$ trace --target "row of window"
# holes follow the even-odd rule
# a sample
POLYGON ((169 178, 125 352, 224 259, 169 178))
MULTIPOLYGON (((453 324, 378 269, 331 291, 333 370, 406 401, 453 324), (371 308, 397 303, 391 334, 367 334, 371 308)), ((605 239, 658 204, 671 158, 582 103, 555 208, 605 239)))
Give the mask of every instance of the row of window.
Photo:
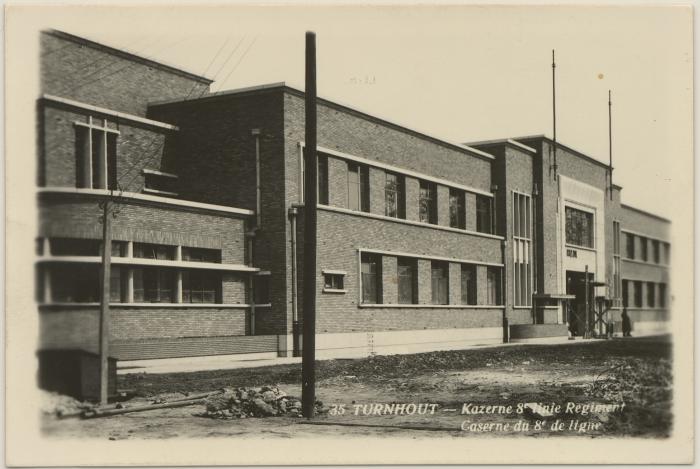
POLYGON ((665 308, 667 303, 667 287, 665 283, 646 282, 640 281, 622 280, 622 299, 623 307, 629 307, 631 306, 641 308, 641 307, 654 308, 665 308), (632 289, 632 297, 633 303, 630 305, 630 289, 632 289), (644 296, 646 296, 646 301, 644 300, 644 296), (644 295, 644 290, 647 294, 644 295))
POLYGON ((669 243, 636 235, 629 233, 625 233, 626 237, 626 258, 633 260, 640 260, 644 262, 652 262, 656 264, 668 264, 670 259, 670 245, 669 243))
MULTIPOLYGON (((97 239, 49 238, 49 253, 45 252, 44 239, 39 239, 37 243, 37 255, 70 256, 101 256, 102 250, 102 241, 97 239)), ((138 258, 164 260, 176 260, 177 246, 148 243, 133 242, 133 257, 138 258)), ((221 250, 216 249, 188 247, 183 246, 181 252, 182 260, 187 261, 200 262, 221 263, 221 250)), ((112 241, 112 257, 126 257, 128 243, 124 241, 112 241)))
MULTIPOLYGON (((370 191, 376 190, 384 193, 385 208, 384 215, 393 218, 406 219, 406 183, 405 176, 397 173, 385 171, 385 179, 383 187, 370 187, 369 172, 369 166, 348 161, 346 165, 347 186, 346 209, 370 213, 370 191)), ((419 180, 418 214, 420 222, 431 224, 438 224, 438 204, 447 202, 449 209, 449 227, 461 229, 466 229, 466 195, 465 191, 450 187, 448 200, 444 201, 438 200, 437 184, 431 181, 419 180)), ((490 234, 494 233, 493 204, 492 198, 477 194, 475 199, 476 231, 490 234)), ((329 192, 334 189, 329 187, 328 156, 318 153, 318 203, 328 206, 330 198, 329 192)))
MULTIPOLYGON (((110 302, 119 303, 187 303, 222 304, 222 272, 194 269, 180 269, 152 267, 111 266, 110 302), (181 299, 178 294, 178 281, 181 282, 181 299), (129 298, 130 289, 133 297, 129 298)), ((41 301, 49 303, 91 303, 100 301, 100 266, 93 264, 59 264, 43 267, 48 273, 48 285, 42 283, 47 280, 41 275, 38 293, 41 301)), ((269 304, 268 276, 254 276, 255 304, 269 304)))
MULTIPOLYGON (((460 304, 467 305, 477 305, 477 287, 485 288, 486 292, 485 305, 502 305, 501 288, 501 268, 491 266, 487 267, 486 285, 482 286, 477 285, 476 266, 471 264, 461 264, 460 277, 460 304)), ((385 279, 382 273, 382 255, 367 253, 362 253, 361 260, 361 266, 362 304, 382 304, 384 300, 383 292, 385 279)), ((397 260, 396 278, 392 280, 398 286, 396 300, 389 303, 402 304, 419 304, 419 291, 421 287, 418 281, 418 260, 414 258, 386 256, 397 260)), ((450 305, 450 293, 449 266, 448 262, 432 260, 430 264, 430 298, 430 304, 437 305, 450 305)))

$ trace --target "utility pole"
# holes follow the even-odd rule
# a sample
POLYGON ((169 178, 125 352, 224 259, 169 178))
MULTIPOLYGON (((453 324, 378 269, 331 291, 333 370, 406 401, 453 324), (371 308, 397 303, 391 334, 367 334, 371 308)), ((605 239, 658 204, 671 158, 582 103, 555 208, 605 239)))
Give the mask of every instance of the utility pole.
POLYGON ((305 141, 304 158, 305 178, 304 185, 305 189, 304 226, 303 326, 302 375, 302 410, 303 416, 309 419, 314 417, 315 405, 315 349, 316 281, 316 248, 317 226, 316 214, 317 196, 317 170, 316 153, 317 147, 316 60, 315 32, 306 32, 305 111, 305 141))
POLYGON ((103 406, 108 403, 109 369, 109 337, 110 309, 109 305, 111 289, 111 246, 112 242, 111 223, 112 214, 111 211, 111 191, 109 197, 103 202, 102 207, 103 211, 102 218, 103 231, 102 236, 102 262, 101 281, 102 289, 100 309, 99 328, 100 381, 100 402, 103 406))
POLYGON ((584 279, 585 285, 585 319, 584 338, 591 338, 590 325, 589 296, 589 277, 588 264, 585 267, 585 275, 584 279))

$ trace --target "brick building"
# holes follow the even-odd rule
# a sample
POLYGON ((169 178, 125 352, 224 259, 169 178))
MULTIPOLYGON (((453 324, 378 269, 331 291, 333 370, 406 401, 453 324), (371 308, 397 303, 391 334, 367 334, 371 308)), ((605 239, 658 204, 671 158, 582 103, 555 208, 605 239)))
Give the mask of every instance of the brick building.
MULTIPOLYGON (((40 230, 38 234, 37 288, 43 350, 74 348, 97 351, 101 236, 100 203, 110 197, 118 209, 112 224, 111 354, 121 360, 236 354, 287 356, 293 354, 293 318, 302 319, 304 93, 283 83, 209 94, 209 79, 61 32, 42 32, 42 95, 38 102, 40 230)), ((589 305, 607 319, 617 321, 624 301, 637 330, 659 329, 668 318, 668 221, 620 204, 620 186, 611 186, 609 166, 558 143, 556 175, 549 138, 538 136, 462 145, 439 139, 321 98, 318 102, 318 169, 317 344, 319 356, 345 356, 452 348, 468 344, 567 335, 570 330, 583 334, 587 284, 589 305)))

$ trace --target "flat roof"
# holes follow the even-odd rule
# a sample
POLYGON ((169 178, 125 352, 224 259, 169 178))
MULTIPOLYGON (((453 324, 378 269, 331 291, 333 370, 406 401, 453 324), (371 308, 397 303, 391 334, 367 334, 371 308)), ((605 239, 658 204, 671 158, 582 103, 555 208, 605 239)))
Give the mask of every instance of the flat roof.
POLYGON ((183 76, 187 78, 208 84, 212 84, 214 80, 182 69, 168 64, 150 59, 113 47, 62 31, 54 29, 43 30, 42 33, 51 35, 66 40, 93 48, 98 50, 152 67, 183 76))
POLYGON ((634 211, 647 216, 669 223, 671 223, 671 220, 667 218, 661 216, 629 205, 627 204, 621 203, 621 208, 629 210, 634 211))
MULTIPOLYGON (((573 153, 577 156, 581 158, 603 167, 608 168, 609 166, 608 164, 602 161, 585 154, 569 146, 557 141, 557 147, 560 147, 568 151, 573 153)), ((545 134, 541 134, 537 135, 534 135, 518 137, 513 137, 512 140, 528 140, 539 139, 548 141, 550 143, 554 143, 554 140, 545 134)))
POLYGON ((508 138, 504 139, 500 139, 472 142, 465 142, 464 145, 473 146, 485 146, 499 144, 508 144, 531 153, 537 153, 537 150, 533 148, 516 141, 516 140, 508 138))
MULTIPOLYGON (((436 143, 456 149, 474 156, 480 157, 489 160, 495 160, 494 156, 488 153, 475 148, 448 140, 441 137, 434 136, 388 119, 341 103, 320 97, 318 97, 318 102, 345 111, 358 115, 363 118, 377 122, 410 133, 419 137, 427 139, 436 143)), ((289 85, 285 82, 273 83, 217 92, 206 94, 200 97, 196 97, 188 99, 176 99, 160 101, 155 101, 148 104, 151 106, 159 106, 192 102, 214 100, 221 99, 247 93, 252 93, 277 89, 303 97, 305 95, 304 91, 289 85)))

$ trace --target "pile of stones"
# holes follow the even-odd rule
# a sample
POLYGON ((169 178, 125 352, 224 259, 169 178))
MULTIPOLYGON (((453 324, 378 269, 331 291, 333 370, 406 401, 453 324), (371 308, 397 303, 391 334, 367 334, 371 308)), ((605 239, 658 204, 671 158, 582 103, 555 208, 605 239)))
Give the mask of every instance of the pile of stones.
MULTIPOLYGON (((287 395, 277 387, 269 386, 263 386, 259 388, 225 388, 222 393, 208 397, 205 402, 206 411, 201 416, 210 418, 227 419, 257 417, 285 416, 300 417, 302 413, 302 404, 298 398, 287 395)), ((320 401, 316 401, 316 412, 323 412, 323 406, 320 401)))

